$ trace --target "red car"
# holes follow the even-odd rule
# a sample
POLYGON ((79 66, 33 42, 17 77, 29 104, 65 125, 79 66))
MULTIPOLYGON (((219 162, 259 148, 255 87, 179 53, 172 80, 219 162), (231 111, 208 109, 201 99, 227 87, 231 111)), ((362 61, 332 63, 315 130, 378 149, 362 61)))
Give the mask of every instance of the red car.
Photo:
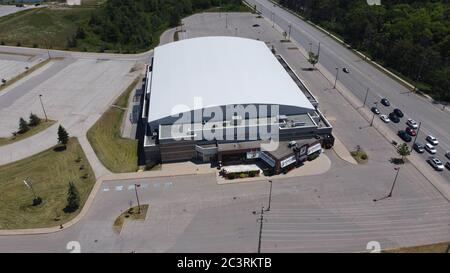
POLYGON ((411 136, 416 136, 416 131, 415 130, 410 128, 411 127, 407 127, 405 131, 411 136))

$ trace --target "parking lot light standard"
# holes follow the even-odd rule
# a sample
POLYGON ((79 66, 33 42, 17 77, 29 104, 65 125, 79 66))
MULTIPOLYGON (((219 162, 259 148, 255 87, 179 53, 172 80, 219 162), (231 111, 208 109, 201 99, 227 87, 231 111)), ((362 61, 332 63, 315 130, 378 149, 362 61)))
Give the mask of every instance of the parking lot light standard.
MULTIPOLYGON (((421 127, 421 123, 420 121, 418 127, 416 131, 416 135, 414 139, 413 143, 412 148, 416 142, 418 135, 421 127)), ((413 148, 410 149, 412 150, 413 148)))
POLYGON ((379 199, 373 199, 374 202, 380 201, 381 200, 386 199, 391 197, 397 180, 400 168, 401 167, 397 167, 393 169, 397 171, 395 177, 390 191, 388 195, 379 199))
POLYGON ((47 123, 48 120, 46 112, 42 101, 42 94, 39 94, 39 97, 42 108, 45 116, 45 120, 47 123))
POLYGON ((269 198, 268 209, 267 207, 266 211, 270 211, 271 204, 272 188, 272 180, 268 180, 269 184, 270 182, 269 198))
MULTIPOLYGON (((373 112, 373 115, 370 125, 372 128, 374 120, 375 116, 375 112, 373 112)), ((378 101, 374 102, 375 106, 376 107, 377 107, 378 101)))
POLYGON ((141 212, 140 204, 138 195, 137 188, 140 187, 140 184, 134 184, 135 188, 135 192, 138 206, 138 214, 142 213, 141 212))
POLYGON ((336 87, 338 76, 339 70, 340 69, 336 67, 335 70, 336 68, 336 75, 334 84, 333 88, 335 89, 336 87))

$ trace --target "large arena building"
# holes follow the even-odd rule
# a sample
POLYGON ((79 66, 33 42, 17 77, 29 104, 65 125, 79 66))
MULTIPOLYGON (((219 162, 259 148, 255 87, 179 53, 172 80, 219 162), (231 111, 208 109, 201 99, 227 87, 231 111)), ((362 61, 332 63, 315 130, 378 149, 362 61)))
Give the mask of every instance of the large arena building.
POLYGON ((233 162, 247 160, 262 160, 279 172, 289 165, 304 160, 307 155, 333 145, 332 127, 318 109, 318 102, 312 94, 281 56, 273 54, 264 42, 249 39, 233 37, 204 37, 184 40, 156 47, 145 80, 145 94, 143 102, 142 120, 144 129, 143 147, 146 164, 188 160, 233 162))

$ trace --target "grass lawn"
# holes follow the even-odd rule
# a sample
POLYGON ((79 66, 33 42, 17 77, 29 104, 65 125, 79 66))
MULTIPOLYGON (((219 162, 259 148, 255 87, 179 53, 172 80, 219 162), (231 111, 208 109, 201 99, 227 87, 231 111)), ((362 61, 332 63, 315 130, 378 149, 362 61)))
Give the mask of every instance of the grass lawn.
POLYGON ((98 157, 105 167, 111 171, 116 173, 137 171, 138 167, 137 146, 137 140, 127 139, 121 137, 121 126, 126 110, 123 109, 127 107, 129 95, 140 80, 138 76, 116 101, 102 116, 89 130, 87 134, 87 137, 98 157))
POLYGON ((389 253, 449 253, 450 249, 450 242, 444 242, 440 243, 420 246, 408 247, 400 248, 389 250, 384 251, 384 252, 389 253))
POLYGON ((141 204, 140 207, 140 214, 139 211, 138 206, 132 207, 122 213, 122 214, 117 217, 115 221, 114 220, 113 228, 116 232, 120 233, 126 221, 133 220, 145 220, 149 208, 149 204, 141 204))
MULTIPOLYGON (((71 8, 43 8, 26 10, 2 17, 0 17, 0 41, 6 45, 10 45, 15 46, 20 44, 21 46, 59 49, 66 49, 67 45, 67 39, 75 33, 78 26, 86 24, 90 20, 90 15, 94 8, 88 7, 75 7, 71 8)), ((80 43, 79 47, 84 46, 80 43)))
POLYGON ((0 229, 37 228, 55 226, 65 223, 76 216, 85 202, 95 182, 94 174, 76 138, 71 138, 65 151, 56 151, 52 148, 31 157, 6 165, 0 166, 0 229), (76 212, 68 214, 63 212, 63 208, 66 206, 68 185, 71 180, 74 183, 80 194, 80 207, 76 212), (33 195, 30 189, 26 187, 23 180, 27 178, 31 178, 37 196, 41 197, 43 201, 39 206, 32 206, 33 195), (87 178, 83 178, 86 174, 87 178))
POLYGON ((0 138, 0 146, 10 144, 21 140, 27 138, 40 132, 46 129, 55 123, 55 121, 51 120, 46 121, 42 119, 40 124, 34 127, 30 127, 30 130, 25 133, 21 134, 17 134, 16 136, 12 136, 8 138, 0 138))

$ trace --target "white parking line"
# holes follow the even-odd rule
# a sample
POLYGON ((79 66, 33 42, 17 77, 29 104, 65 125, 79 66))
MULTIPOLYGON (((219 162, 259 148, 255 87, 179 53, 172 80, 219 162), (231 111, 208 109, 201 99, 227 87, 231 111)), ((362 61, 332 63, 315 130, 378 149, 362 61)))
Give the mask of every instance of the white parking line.
POLYGON ((117 191, 122 191, 123 190, 123 186, 116 186, 115 189, 117 191))
POLYGON ((110 189, 107 187, 106 187, 101 190, 104 192, 108 192, 110 189))

